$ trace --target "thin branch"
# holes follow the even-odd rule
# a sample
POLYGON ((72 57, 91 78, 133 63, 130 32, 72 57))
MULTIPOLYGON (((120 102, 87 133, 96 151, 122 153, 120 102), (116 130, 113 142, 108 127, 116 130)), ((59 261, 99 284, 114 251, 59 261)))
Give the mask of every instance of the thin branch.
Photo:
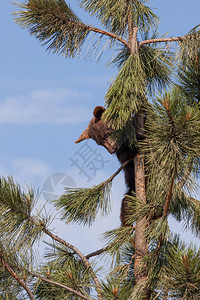
POLYGON ((87 255, 86 256, 87 259, 91 258, 91 257, 99 255, 104 252, 108 250, 111 246, 112 245, 108 245, 108 246, 102 248, 91 253, 87 255))
POLYGON ((174 122, 174 119, 171 114, 170 109, 170 105, 168 101, 168 100, 167 96, 162 103, 163 107, 166 109, 167 115, 169 118, 170 122, 172 126, 172 131, 174 139, 175 141, 177 136, 175 124, 174 122))
MULTIPOLYGON (((162 216, 165 217, 168 215, 169 211, 169 207, 172 196, 173 185, 174 185, 175 180, 175 176, 173 176, 171 182, 168 192, 166 196, 166 198, 163 210, 162 216)), ((164 236, 162 233, 159 238, 159 239, 156 250, 155 251, 155 259, 154 263, 156 266, 159 256, 159 252, 164 242, 164 236)))
POLYGON ((15 272, 14 271, 6 261, 2 255, 1 253, 0 256, 0 260, 11 276, 24 288, 29 296, 29 297, 31 300, 35 300, 35 298, 33 294, 27 285, 23 280, 19 278, 18 274, 15 272))
POLYGON ((173 187, 175 180, 175 176, 173 176, 171 182, 166 198, 163 210, 163 214, 161 215, 166 216, 167 216, 169 211, 170 202, 172 197, 172 193, 173 187))
POLYGON ((103 300, 102 296, 101 295, 101 287, 98 279, 89 262, 87 258, 83 255, 81 251, 77 249, 77 248, 66 241, 60 238, 56 235, 55 236, 52 232, 45 228, 43 224, 38 224, 38 222, 34 219, 32 218, 33 223, 37 226, 43 226, 43 232, 47 234, 49 236, 54 240, 72 250, 80 257, 84 264, 88 269, 93 279, 97 289, 98 294, 98 298, 99 300, 103 300))
POLYGON ((70 24, 75 27, 80 27, 78 28, 82 27, 85 30, 91 31, 96 33, 100 33, 100 34, 108 36, 115 39, 119 41, 129 48, 130 47, 128 42, 126 40, 119 36, 115 34, 108 31, 103 30, 96 27, 87 25, 82 23, 76 22, 69 22, 69 21, 62 18, 63 24, 70 24))
MULTIPOLYGON (((63 24, 68 26, 69 24, 71 27, 78 28, 82 28, 82 30, 93 31, 91 32, 99 33, 103 35, 105 35, 119 41, 129 48, 129 44, 126 40, 119 36, 115 34, 98 28, 93 26, 87 25, 83 23, 79 20, 79 21, 70 20, 65 17, 57 15, 55 15, 48 11, 47 12, 46 10, 45 15, 49 15, 51 17, 57 18, 60 22, 61 20, 63 24)), ((42 9, 28 3, 26 6, 27 8, 37 12, 41 14, 43 13, 43 11, 42 9)))
MULTIPOLYGON (((62 20, 63 24, 70 24, 75 27, 81 27, 85 30, 86 30, 102 34, 103 35, 105 35, 115 39, 119 41, 128 47, 129 47, 129 45, 127 41, 121 37, 113 33, 103 30, 99 29, 99 28, 87 25, 81 22, 75 22, 69 21, 65 18, 60 18, 59 16, 55 16, 59 19, 62 20)), ((38 10, 35 7, 33 8, 36 10, 38 10)))
POLYGON ((64 245, 75 252, 82 260, 84 264, 88 269, 89 270, 92 277, 96 285, 98 294, 98 298, 101 300, 103 300, 102 296, 101 295, 101 287, 99 281, 90 264, 87 258, 82 254, 80 250, 79 250, 74 246, 62 239, 55 235, 47 229, 45 228, 42 230, 54 240, 64 245))
POLYGON ((32 271, 28 271, 30 275, 31 274, 34 277, 36 277, 48 283, 55 285, 64 289, 78 296, 83 299, 87 300, 91 300, 91 298, 89 297, 87 297, 78 292, 71 288, 59 283, 52 280, 46 278, 32 271))
POLYGON ((162 290, 160 290, 160 292, 156 295, 157 296, 152 299, 155 300, 159 297, 162 292, 162 290))
POLYGON ((132 263, 134 258, 135 258, 136 254, 135 254, 133 256, 132 254, 129 264, 128 262, 129 269, 131 264, 132 263))
POLYGON ((89 29, 87 30, 102 34, 103 35, 105 35, 115 39, 119 41, 129 48, 130 48, 129 44, 126 40, 119 36, 113 33, 103 30, 100 29, 96 27, 90 26, 85 25, 86 29, 89 29))
MULTIPOLYGON (((46 278, 32 271, 28 270, 25 271, 27 272, 34 277, 36 277, 48 283, 55 285, 64 289, 82 298, 87 300, 91 300, 91 298, 89 297, 87 297, 81 294, 75 290, 67 286, 54 281, 46 278)), ((21 268, 18 268, 18 270, 23 271, 21 268)))
POLYGON ((139 48, 144 45, 146 44, 155 43, 169 42, 173 42, 176 41, 174 42, 180 41, 180 42, 182 41, 190 38, 190 35, 184 35, 186 36, 178 37, 164 38, 152 39, 148 39, 143 41, 139 43, 139 48))
MULTIPOLYGON (((99 255, 104 252, 111 248, 113 244, 113 243, 109 245, 93 252, 87 255, 86 256, 87 259, 91 258, 91 257, 99 255)), ((132 226, 133 232, 135 230, 135 226, 132 226)))
POLYGON ((188 178, 192 171, 193 162, 193 158, 191 158, 191 160, 189 162, 188 167, 185 173, 182 178, 178 183, 178 188, 181 188, 179 189, 183 188, 183 187, 185 184, 188 178))
POLYGON ((106 185, 114 179, 123 169, 127 164, 134 160, 134 157, 124 162, 118 170, 103 183, 106 185))

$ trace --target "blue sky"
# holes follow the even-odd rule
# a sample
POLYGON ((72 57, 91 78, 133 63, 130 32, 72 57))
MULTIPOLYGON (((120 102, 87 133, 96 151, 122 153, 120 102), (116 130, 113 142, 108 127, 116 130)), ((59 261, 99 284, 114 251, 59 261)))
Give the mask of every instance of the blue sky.
MULTIPOLYGON (((89 142, 93 156, 90 163, 97 164, 94 160, 95 154, 104 159, 105 163, 99 163, 96 170, 87 169, 87 175, 81 174, 77 166, 72 166, 72 159, 80 159, 78 151, 82 148, 74 143, 91 118, 93 108, 97 105, 103 105, 104 97, 110 81, 116 70, 105 68, 106 56, 99 63, 93 58, 86 61, 82 58, 72 60, 48 53, 35 38, 30 36, 28 32, 17 26, 14 22, 11 13, 16 10, 11 1, 3 0, 0 4, 0 91, 0 138, 1 142, 0 161, 0 174, 5 176, 11 175, 24 186, 33 184, 41 189, 48 178, 57 178, 53 174, 61 173, 72 176, 77 186, 86 186, 101 182, 111 175, 119 165, 115 157, 110 155, 102 148, 97 146, 93 141, 89 142), (88 182, 89 176, 93 177, 88 182)), ((185 35, 192 27, 200 23, 199 13, 200 9, 200 0, 189 1, 184 0, 166 1, 154 0, 150 2, 160 17, 160 24, 159 29, 162 34, 169 32, 169 36, 185 35)), ((119 225, 119 214, 120 204, 125 188, 123 181, 123 174, 120 174, 113 184, 113 211, 111 215, 102 221, 98 220, 94 226, 90 229, 79 226, 70 226, 66 228, 56 220, 55 226, 57 231, 67 239, 87 251, 94 250, 101 244, 97 240, 96 236, 108 229, 114 228, 119 225), (94 237, 91 243, 90 233, 94 237)), ((67 1, 85 23, 98 25, 97 21, 86 14, 79 8, 76 1, 67 1)), ((194 238, 185 232, 184 237, 188 240, 194 238)), ((178 226, 173 224, 174 231, 178 226)))

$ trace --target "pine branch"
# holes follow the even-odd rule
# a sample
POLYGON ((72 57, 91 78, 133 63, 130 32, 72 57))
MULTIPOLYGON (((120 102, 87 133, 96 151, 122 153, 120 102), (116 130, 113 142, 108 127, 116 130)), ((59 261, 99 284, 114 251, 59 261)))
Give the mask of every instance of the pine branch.
MULTIPOLYGON (((91 257, 99 255, 108 250, 111 248, 112 248, 113 244, 117 242, 116 241, 114 242, 109 245, 107 245, 107 246, 93 252, 87 255, 86 256, 87 259, 91 258, 91 257)), ((130 228, 134 231, 135 230, 135 226, 133 226, 130 228)))
POLYGON ((134 27, 136 27, 142 32, 148 31, 156 25, 158 18, 148 6, 142 1, 135 0, 133 1, 124 1, 102 0, 81 0, 81 6, 87 11, 98 18, 103 25, 110 31, 122 36, 128 36, 128 31, 134 27), (130 26, 127 25, 128 22, 130 26))
POLYGON ((106 100, 107 108, 103 116, 105 120, 109 122, 110 126, 115 130, 122 130, 122 128, 126 126, 128 121, 132 118, 133 114, 137 113, 141 108, 144 104, 146 100, 146 88, 145 83, 146 79, 146 75, 142 67, 142 64, 139 55, 133 54, 128 57, 128 58, 117 76, 113 81, 106 95, 106 100))
POLYGON ((172 192, 175 180, 175 176, 173 174, 171 181, 169 189, 167 193, 165 202, 163 210, 163 216, 167 216, 169 212, 170 200, 171 202, 172 196, 172 192))
POLYGON ((194 106, 200 102, 200 52, 198 47, 197 51, 191 51, 190 59, 186 58, 183 54, 181 64, 178 70, 178 86, 186 99, 188 105, 193 106, 194 106))
POLYGON ((132 158, 124 162, 121 166, 111 177, 106 180, 103 184, 106 185, 111 182, 112 182, 113 179, 123 170, 125 166, 131 162, 134 158, 132 158))
MULTIPOLYGON (((26 192, 22 190, 18 184, 14 182, 13 178, 6 179, 0 176, 0 211, 1 215, 0 222, 0 227, 2 231, 1 235, 4 239, 5 242, 16 241, 19 247, 25 244, 30 246, 32 244, 40 237, 41 231, 39 227, 32 226, 30 219, 33 207, 36 201, 37 194, 31 189, 26 192)), ((50 216, 46 217, 42 216, 41 218, 38 213, 37 218, 42 220, 43 223, 48 224, 50 220, 50 216)))
POLYGON ((200 201, 192 197, 189 198, 190 200, 191 201, 200 207, 200 201))
POLYGON ((97 27, 87 26, 86 24, 86 28, 87 27, 89 31, 102 34, 103 35, 105 35, 114 39, 117 40, 123 44, 127 47, 130 48, 130 46, 128 42, 126 40, 119 36, 111 32, 106 31, 98 28, 97 27))
POLYGON ((30 299, 33 300, 35 300, 35 298, 33 294, 27 285, 18 275, 11 267, 6 261, 1 252, 0 253, 0 260, 5 268, 6 268, 9 273, 23 288, 27 293, 28 294, 30 299))
MULTIPOLYGON (((95 283, 98 294, 98 298, 99 300, 103 300, 101 294, 101 286, 99 281, 88 260, 81 252, 81 251, 71 244, 60 238, 56 235, 54 234, 50 231, 44 226, 43 225, 42 229, 44 233, 45 233, 49 236, 54 240, 59 243, 65 246, 75 252, 81 259, 89 271, 94 282, 95 283)), ((42 224, 38 224, 38 222, 32 218, 32 222, 37 226, 42 226, 42 224)))
MULTIPOLYGON (((173 55, 168 46, 168 45, 161 47, 162 46, 159 47, 155 44, 151 45, 146 45, 140 48, 139 50, 139 54, 142 65, 142 67, 146 75, 146 84, 150 95, 157 90, 162 90, 166 88, 171 82, 171 78, 173 67, 173 55)), ((157 32, 156 31, 153 35, 154 36, 158 36, 157 32)))
POLYGON ((56 286, 64 289, 81 298, 87 300, 91 300, 91 298, 89 297, 87 297, 81 294, 75 290, 69 287, 67 287, 67 286, 54 281, 44 277, 32 271, 28 271, 28 273, 34 277, 36 277, 43 281, 56 286))
POLYGON ((98 33, 111 38, 117 40, 127 46, 129 45, 123 38, 113 33, 91 26, 84 24, 73 12, 64 0, 30 0, 25 4, 18 3, 14 4, 19 7, 19 11, 14 13, 16 23, 29 30, 30 34, 33 35, 46 45, 48 44, 47 50, 53 51, 53 53, 62 54, 65 56, 73 57, 80 52, 81 48, 89 33, 90 32, 98 33))
MULTIPOLYGON (((17 236, 20 236, 21 224, 26 221, 24 230, 22 226, 22 228, 28 236, 30 240, 34 239, 43 232, 50 236, 51 238, 60 243, 73 250, 82 260, 85 265, 88 269, 96 285, 99 299, 102 299, 100 292, 101 288, 100 284, 89 262, 81 252, 75 247, 56 236, 47 229, 46 230, 47 221, 39 219, 37 220, 33 218, 30 214, 31 210, 26 206, 31 204, 30 198, 24 193, 21 192, 20 187, 16 185, 12 180, 7 182, 4 178, 0 182, 0 203, 4 203, 1 208, 5 206, 6 213, 9 214, 9 218, 10 222, 7 226, 7 219, 5 220, 5 213, 3 213, 3 220, 1 221, 6 221, 4 224, 5 229, 9 224, 9 233, 13 235, 17 235, 16 234, 15 226, 18 229, 17 236), (19 223, 15 224, 15 218, 19 216, 19 223), (29 213, 27 214, 27 208, 29 213), (23 214, 25 210, 25 215, 23 214)), ((33 200, 33 193, 31 197, 33 200)), ((4 234, 5 236, 6 230, 4 234)))
POLYGON ((181 42, 186 41, 192 39, 195 33, 188 34, 187 35, 178 37, 162 38, 148 39, 143 41, 139 43, 139 48, 144 45, 146 44, 157 43, 161 43, 165 42, 163 43, 174 42, 181 42))
MULTIPOLYGON (((91 300, 91 298, 89 297, 87 297, 73 289, 67 286, 55 281, 49 279, 33 271, 26 269, 25 270, 20 267, 21 266, 14 267, 7 263, 5 259, 2 255, 0 255, 0 259, 5 267, 13 278, 19 282, 21 286, 23 283, 23 288, 27 287, 23 280, 20 279, 18 275, 14 270, 14 268, 17 268, 18 271, 22 272, 26 271, 26 273, 32 275, 30 276, 36 277, 41 280, 48 283, 64 289, 82 298, 82 299, 91 300)), ((31 293, 30 289, 28 287, 29 292, 31 293)), ((29 298, 32 299, 36 299, 34 298, 29 298)))
POLYGON ((193 170, 192 171, 193 165, 193 158, 191 158, 188 164, 188 167, 181 179, 178 183, 178 188, 181 188, 179 189, 183 188, 183 187, 185 184, 189 176, 193 170))
POLYGON ((96 186, 88 188, 74 188, 66 189, 66 193, 58 199, 54 201, 56 207, 61 210, 62 218, 67 222, 74 222, 86 224, 91 225, 94 221, 99 211, 104 215, 108 214, 110 210, 110 195, 111 183, 113 180, 123 169, 131 160, 131 159, 123 164, 113 175, 104 182, 96 186))
POLYGON ((181 41, 191 38, 187 35, 185 36, 179 37, 163 38, 151 39, 145 40, 139 43, 139 48, 144 45, 147 44, 156 43, 171 42, 175 42, 173 41, 177 42, 180 41, 178 42, 183 42, 181 41))
POLYGON ((87 255, 86 256, 87 259, 91 258, 91 257, 99 255, 104 252, 108 250, 111 246, 112 245, 108 245, 108 246, 102 248, 91 253, 87 255))
POLYGON ((188 107, 181 95, 179 89, 173 89, 171 93, 166 93, 155 101, 153 106, 146 109, 147 117, 145 124, 145 140, 141 142, 141 147, 145 155, 148 167, 148 173, 150 177, 150 184, 148 184, 148 189, 149 197, 153 200, 157 194, 157 200, 160 204, 159 190, 162 196, 164 204, 166 200, 167 189, 170 185, 172 173, 173 175, 174 173, 176 181, 184 180, 185 184, 186 180, 191 184, 190 189, 195 187, 194 183, 184 177, 190 167, 190 160, 193 160, 192 172, 198 169, 198 162, 200 150, 199 134, 200 130, 199 113, 199 109, 188 107))
POLYGON ((177 183, 175 190, 175 194, 173 198, 173 202, 171 207, 171 211, 172 216, 174 216, 178 222, 183 221, 184 221, 184 227, 189 229, 195 236, 199 237, 200 231, 200 201, 194 198, 189 195, 189 196, 179 187, 179 183, 177 183))
POLYGON ((199 262, 200 256, 200 252, 196 248, 191 245, 188 247, 183 243, 179 241, 175 240, 176 241, 171 241, 170 246, 166 254, 166 263, 160 276, 160 282, 161 286, 164 290, 168 292, 168 298, 173 299, 189 299, 198 300, 200 296, 200 278, 199 274, 200 266, 199 262))
POLYGON ((106 184, 102 183, 96 186, 88 188, 70 188, 66 189, 66 193, 58 199, 54 201, 56 207, 61 210, 62 215, 62 219, 63 219, 68 223, 73 221, 74 222, 86 224, 90 226, 95 219, 98 212, 100 211, 102 215, 107 215, 110 210, 110 195, 111 183, 106 184))
POLYGON ((129 226, 131 227, 120 227, 110 231, 104 233, 102 236, 106 243, 108 247, 107 251, 105 252, 104 250, 104 253, 110 255, 112 258, 112 265, 115 265, 114 261, 116 260, 119 264, 119 262, 123 247, 129 242, 133 239, 133 234, 135 230, 135 227, 133 226, 129 226))
POLYGON ((194 58, 199 52, 200 32, 199 27, 200 29, 200 25, 199 25, 194 28, 187 34, 186 35, 181 37, 161 38, 148 39, 143 41, 139 43, 139 48, 144 45, 147 44, 167 43, 178 42, 180 47, 180 57, 183 63, 184 64, 188 62, 192 57, 194 58))
POLYGON ((51 50, 55 53, 73 57, 80 49, 89 32, 88 28, 81 21, 72 11, 69 7, 64 0, 43 0, 39 1, 35 0, 29 0, 26 4, 16 3, 16 6, 19 7, 19 11, 14 13, 16 23, 29 30, 30 34, 33 35, 46 45, 46 44, 50 44, 47 49, 51 50))
POLYGON ((170 104, 167 97, 166 97, 163 102, 162 104, 165 109, 166 109, 167 115, 169 119, 170 123, 172 127, 172 135, 174 139, 175 141, 176 139, 176 134, 177 136, 175 124, 174 121, 174 119, 171 114, 170 109, 170 104))

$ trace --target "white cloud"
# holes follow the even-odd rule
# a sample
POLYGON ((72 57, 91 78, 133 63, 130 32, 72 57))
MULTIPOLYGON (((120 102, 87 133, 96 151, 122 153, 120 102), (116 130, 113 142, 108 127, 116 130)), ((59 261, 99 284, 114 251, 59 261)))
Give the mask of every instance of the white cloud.
POLYGON ((32 185, 36 187, 41 187, 46 178, 48 177, 51 172, 51 168, 49 165, 42 161, 37 159, 27 158, 19 158, 11 159, 5 158, 3 163, 2 160, 1 156, 0 159, 0 176, 4 176, 5 177, 9 176, 13 176, 14 180, 26 189, 26 186, 30 186, 32 185))
POLYGON ((41 161, 33 159, 27 158, 18 158, 13 161, 13 166, 18 176, 24 178, 31 178, 38 177, 43 178, 49 174, 50 168, 50 167, 41 161))
POLYGON ((49 164, 39 159, 36 159, 28 157, 27 158, 23 157, 19 158, 19 157, 13 159, 9 159, 9 157, 4 156, 0 156, 0 176, 4 176, 6 179, 8 176, 12 176, 16 182, 22 186, 25 190, 29 187, 33 186, 37 189, 41 190, 41 188, 44 182, 52 172, 51 167, 49 164))
POLYGON ((22 124, 35 123, 69 123, 74 124, 78 122, 85 121, 89 120, 91 112, 85 108, 85 103, 82 107, 80 104, 80 100, 90 99, 90 95, 87 93, 82 93, 65 88, 66 89, 37 90, 27 95, 22 95, 14 97, 8 97, 7 99, 0 101, 0 123, 18 123, 22 124))

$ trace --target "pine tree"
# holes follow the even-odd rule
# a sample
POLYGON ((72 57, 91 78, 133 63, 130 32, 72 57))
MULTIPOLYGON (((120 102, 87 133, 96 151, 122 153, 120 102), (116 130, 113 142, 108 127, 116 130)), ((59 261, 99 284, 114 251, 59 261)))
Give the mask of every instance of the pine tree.
MULTIPOLYGON (((115 65, 120 70, 111 84, 105 97, 106 108, 104 118, 121 138, 125 129, 139 150, 134 158, 135 172, 135 193, 128 197, 128 221, 134 226, 120 227, 104 234, 105 247, 89 254, 85 255, 77 248, 55 235, 47 228, 51 218, 39 213, 34 215, 33 210, 37 196, 32 190, 25 192, 10 178, 0 180, 0 195, 1 211, 0 228, 1 232, 0 249, 1 272, 0 277, 2 299, 16 299, 28 295, 30 299, 95 299, 94 289, 98 299, 146 299, 200 299, 200 273, 199 252, 195 247, 187 246, 171 233, 168 224, 168 216, 172 215, 177 221, 184 220, 187 227, 198 236, 200 232, 200 203, 191 194, 199 188, 196 182, 200 169, 200 112, 199 108, 200 90, 200 63, 199 59, 200 29, 198 25, 182 37, 159 37, 156 30, 158 19, 145 0, 79 0, 80 6, 87 12, 97 17, 104 29, 100 29, 83 23, 64 0, 28 0, 23 4, 17 2, 18 10, 15 15, 16 22, 41 41, 49 51, 68 57, 79 55, 83 46, 90 38, 89 33, 93 33, 103 41, 106 36, 111 46, 119 52, 110 63, 115 65), (45 264, 34 269, 32 245, 44 234, 52 238, 47 255, 49 261, 45 264), (113 267, 104 280, 100 281, 98 277, 98 271, 90 258, 100 259, 104 255, 111 257, 113 267), (134 135, 128 126, 133 115, 138 125, 134 135), (171 51, 168 45, 172 43, 176 44, 176 52, 171 51), (142 133, 144 139, 136 141, 135 137, 142 133)), ((61 210, 63 218, 66 222, 74 222, 91 225, 99 211, 106 215, 109 211, 109 193, 112 182, 124 165, 105 182, 88 189, 70 189, 55 202, 55 206, 61 210)))

